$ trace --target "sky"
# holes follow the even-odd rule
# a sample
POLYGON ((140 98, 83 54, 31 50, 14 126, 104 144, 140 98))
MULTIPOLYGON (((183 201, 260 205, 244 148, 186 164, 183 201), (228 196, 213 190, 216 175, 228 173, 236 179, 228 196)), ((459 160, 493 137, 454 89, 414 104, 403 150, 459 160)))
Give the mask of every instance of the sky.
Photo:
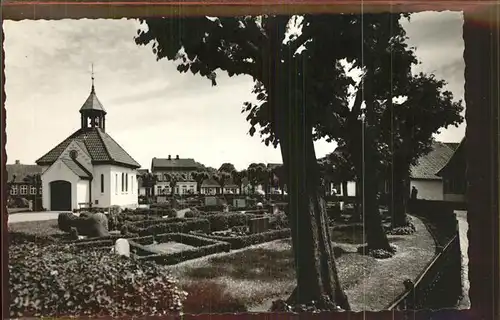
MULTIPOLYGON (((144 168, 150 168, 152 159, 178 155, 182 158, 193 158, 207 166, 218 167, 225 162, 233 163, 237 169, 245 169, 251 162, 281 163, 280 150, 265 146, 257 135, 253 137, 248 135, 249 126, 240 110, 244 101, 253 100, 251 78, 244 76, 230 78, 223 74, 218 74, 218 85, 214 87, 205 78, 177 72, 174 62, 163 60, 157 61, 150 47, 137 46, 133 40, 139 26, 136 20, 88 20, 66 20, 44 20, 4 21, 5 77, 7 132, 7 164, 17 160, 30 165, 80 127, 80 108, 90 93, 92 63, 94 68, 96 94, 107 112, 106 131, 144 168)), ((464 98, 464 72, 462 28, 463 15, 455 12, 425 12, 412 15, 411 21, 403 23, 411 46, 417 47, 416 55, 423 62, 414 70, 432 73, 448 82, 447 89, 453 93, 456 100, 464 98)), ((458 142, 464 137, 465 123, 458 128, 442 129, 436 139, 447 142, 458 142)), ((335 150, 335 144, 319 141, 315 143, 317 157, 321 157, 335 150)))

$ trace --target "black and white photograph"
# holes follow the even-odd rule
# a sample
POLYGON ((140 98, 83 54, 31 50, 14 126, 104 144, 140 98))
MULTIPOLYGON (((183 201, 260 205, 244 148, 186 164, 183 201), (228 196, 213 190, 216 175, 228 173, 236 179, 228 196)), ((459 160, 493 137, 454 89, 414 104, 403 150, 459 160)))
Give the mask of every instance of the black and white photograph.
POLYGON ((218 313, 234 313, 469 309, 466 118, 463 13, 450 11, 408 13, 263 15, 37 20, 3 20, 5 65, 6 152, 10 317, 152 316, 218 313))

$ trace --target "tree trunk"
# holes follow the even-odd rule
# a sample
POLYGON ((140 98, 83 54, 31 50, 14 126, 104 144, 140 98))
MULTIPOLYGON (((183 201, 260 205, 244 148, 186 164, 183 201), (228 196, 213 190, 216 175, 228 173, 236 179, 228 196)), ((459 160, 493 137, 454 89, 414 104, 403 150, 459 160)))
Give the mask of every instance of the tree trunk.
POLYGON ((303 105, 293 105, 285 110, 281 110, 280 119, 285 118, 286 124, 281 123, 279 139, 284 168, 288 178, 287 190, 289 196, 288 207, 297 282, 297 286, 288 302, 292 304, 308 303, 312 301, 321 301, 327 296, 336 306, 348 311, 350 307, 347 298, 340 285, 327 222, 326 206, 323 196, 323 191, 320 185, 319 170, 315 154, 312 136, 312 126, 305 124, 303 105))
POLYGON ((396 162, 394 166, 394 179, 391 184, 391 190, 389 211, 390 211, 392 222, 391 224, 393 228, 406 226, 408 221, 406 216, 407 208, 407 179, 409 175, 409 168, 404 168, 404 164, 399 164, 396 162))

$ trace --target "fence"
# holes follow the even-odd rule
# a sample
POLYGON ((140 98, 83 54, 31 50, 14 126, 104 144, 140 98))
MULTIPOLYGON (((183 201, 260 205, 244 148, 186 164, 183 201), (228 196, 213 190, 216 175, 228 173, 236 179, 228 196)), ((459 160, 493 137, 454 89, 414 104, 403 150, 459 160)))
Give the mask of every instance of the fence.
POLYGON ((420 217, 425 223, 436 242, 436 255, 419 277, 414 283, 406 283, 407 290, 392 303, 387 309, 392 310, 407 310, 430 309, 454 308, 462 293, 461 272, 461 261, 460 240, 458 232, 458 222, 455 215, 448 210, 443 211, 439 211, 440 205, 428 208, 428 203, 424 206, 414 207, 414 214, 420 217))

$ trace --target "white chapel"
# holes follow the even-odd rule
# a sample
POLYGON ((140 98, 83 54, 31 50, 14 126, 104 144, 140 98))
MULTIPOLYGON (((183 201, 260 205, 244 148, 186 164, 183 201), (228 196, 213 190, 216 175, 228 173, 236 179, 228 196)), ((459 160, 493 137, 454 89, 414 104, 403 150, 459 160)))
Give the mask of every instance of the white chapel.
POLYGON ((52 211, 68 211, 88 206, 104 208, 115 205, 127 208, 136 208, 138 204, 137 169, 141 166, 105 131, 105 120, 106 112, 95 94, 94 80, 92 76, 92 88, 89 96, 79 111, 81 115, 81 128, 72 134, 35 162, 43 168, 41 177, 43 194, 42 199, 43 207, 52 211))

